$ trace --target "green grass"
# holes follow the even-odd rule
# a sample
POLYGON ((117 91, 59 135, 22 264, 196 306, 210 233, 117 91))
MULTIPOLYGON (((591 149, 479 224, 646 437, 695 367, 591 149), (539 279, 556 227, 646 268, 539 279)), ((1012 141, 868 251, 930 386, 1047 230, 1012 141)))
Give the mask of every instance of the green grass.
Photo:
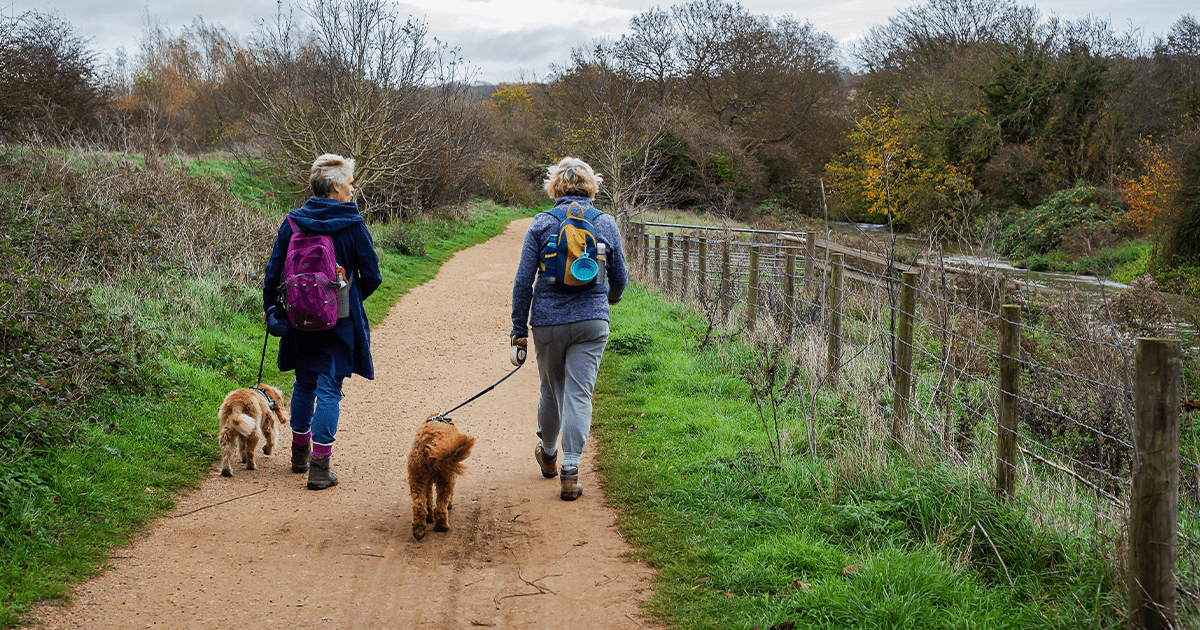
POLYGON ((294 207, 291 202, 297 201, 300 196, 288 192, 286 183, 270 176, 267 170, 269 166, 265 163, 242 164, 224 154, 214 154, 209 156, 177 161, 188 173, 210 179, 220 180, 229 192, 252 206, 273 214, 279 214, 294 207))
POLYGON ((1028 268, 1034 271, 1049 271, 1079 275, 1097 275, 1125 282, 1134 275, 1141 275, 1136 271, 1140 268, 1144 274, 1145 260, 1151 246, 1147 241, 1128 241, 1119 245, 1101 248, 1092 255, 1071 260, 1060 250, 1051 251, 1047 254, 1031 254, 1026 261, 1028 268))
MULTIPOLYGON (((197 486, 219 454, 216 442, 216 410, 227 391, 254 383, 262 351, 261 292, 255 287, 229 283, 220 278, 174 278, 163 284, 155 300, 145 300, 147 278, 126 277, 93 288, 98 307, 128 317, 132 325, 163 341, 156 361, 162 386, 152 394, 125 395, 109 389, 85 405, 68 408, 80 417, 70 424, 79 428, 70 440, 53 449, 14 445, 7 453, 0 476, 0 626, 18 625, 31 603, 68 596, 72 584, 103 571, 111 548, 122 546, 151 519, 172 508, 180 491, 197 486)), ((380 251, 384 284, 366 304, 372 326, 380 322, 399 296, 428 280, 453 253, 499 234, 510 221, 532 214, 479 203, 467 220, 437 220, 417 227, 426 241, 428 256, 418 259, 385 249, 380 251)), ((263 380, 290 393, 291 377, 273 368, 276 343, 269 344, 263 380)), ((237 186, 242 195, 254 196, 266 186, 261 182, 237 186)), ((268 203, 261 209, 274 212, 279 208, 268 203)), ((373 226, 376 233, 389 227, 373 226)))
POLYGON ((671 628, 766 628, 789 620, 804 628, 1098 628, 1120 626, 1122 616, 1109 569, 1083 540, 1040 528, 1022 508, 1011 509, 996 502, 991 486, 959 469, 932 463, 916 464, 895 451, 880 471, 857 471, 841 442, 859 426, 853 407, 830 395, 821 401, 816 460, 809 459, 796 412, 785 414, 784 456, 779 467, 771 464, 766 436, 741 373, 753 350, 732 346, 699 350, 691 337, 690 316, 656 294, 634 286, 614 311, 612 336, 597 388, 594 422, 609 501, 621 512, 620 527, 637 549, 634 554, 661 569, 648 610, 671 628))

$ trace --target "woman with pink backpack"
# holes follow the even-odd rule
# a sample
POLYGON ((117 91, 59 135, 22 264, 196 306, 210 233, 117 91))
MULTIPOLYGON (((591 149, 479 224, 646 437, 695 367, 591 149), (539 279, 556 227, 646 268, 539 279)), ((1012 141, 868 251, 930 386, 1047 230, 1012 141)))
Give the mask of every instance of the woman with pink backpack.
POLYGON ((282 371, 296 371, 291 401, 292 465, 293 473, 308 473, 307 489, 319 490, 338 485, 338 477, 329 464, 337 430, 343 381, 354 373, 373 380, 373 364, 370 349, 370 330, 362 303, 383 283, 372 238, 353 198, 354 160, 330 153, 318 157, 311 167, 309 180, 313 196, 299 209, 291 211, 281 225, 265 272, 263 294, 264 311, 270 334, 280 337, 277 367, 282 371))

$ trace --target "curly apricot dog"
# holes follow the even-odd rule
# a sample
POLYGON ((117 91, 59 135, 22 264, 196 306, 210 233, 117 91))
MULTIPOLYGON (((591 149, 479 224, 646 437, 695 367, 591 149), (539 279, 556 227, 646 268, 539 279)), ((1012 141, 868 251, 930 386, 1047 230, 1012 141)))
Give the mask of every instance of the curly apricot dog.
POLYGON ((451 509, 456 479, 466 469, 462 463, 470 454, 475 442, 473 437, 460 433, 448 418, 435 415, 427 420, 417 432, 408 460, 408 480, 413 506, 412 532, 415 539, 420 540, 426 535, 426 523, 434 522, 434 531, 449 531, 448 512, 451 509), (436 505, 433 505, 433 490, 436 485, 437 491, 436 505))
POLYGON ((260 438, 264 439, 263 453, 270 455, 276 442, 279 425, 289 423, 290 416, 281 391, 273 386, 259 383, 255 388, 245 388, 232 391, 226 396, 219 410, 219 432, 218 441, 222 451, 221 476, 232 477, 234 456, 240 451, 242 461, 250 471, 256 469, 254 452, 260 438))

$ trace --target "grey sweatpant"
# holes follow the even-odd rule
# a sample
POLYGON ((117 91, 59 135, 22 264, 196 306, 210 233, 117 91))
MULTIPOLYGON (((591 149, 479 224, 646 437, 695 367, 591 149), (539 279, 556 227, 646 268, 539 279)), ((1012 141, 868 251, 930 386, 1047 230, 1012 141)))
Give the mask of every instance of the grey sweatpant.
POLYGON ((561 325, 532 327, 541 385, 538 413, 538 433, 541 437, 543 450, 547 453, 555 453, 561 432, 564 456, 561 465, 565 468, 577 467, 589 434, 592 414, 592 395, 599 367, 609 335, 609 324, 606 320, 596 319, 561 325))

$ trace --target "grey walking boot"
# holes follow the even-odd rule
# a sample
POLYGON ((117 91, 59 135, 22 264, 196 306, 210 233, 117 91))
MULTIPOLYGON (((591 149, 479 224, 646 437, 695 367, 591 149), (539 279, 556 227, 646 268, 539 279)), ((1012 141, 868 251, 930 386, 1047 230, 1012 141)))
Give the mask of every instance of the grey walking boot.
POLYGON ((311 442, 302 446, 293 443, 291 446, 291 467, 293 473, 306 473, 309 469, 309 464, 311 457, 311 442))
POLYGON ((565 467, 561 469, 561 487, 560 498, 564 501, 573 501, 582 495, 582 488, 578 480, 578 468, 567 468, 565 467))
POLYGON ((338 478, 335 472, 330 469, 330 457, 324 458, 311 458, 310 462, 309 473, 307 484, 307 488, 311 490, 321 490, 338 485, 338 478))
POLYGON ((540 441, 535 447, 535 459, 539 465, 542 474, 544 478, 553 478, 558 474, 557 465, 558 453, 553 456, 547 456, 540 441))

